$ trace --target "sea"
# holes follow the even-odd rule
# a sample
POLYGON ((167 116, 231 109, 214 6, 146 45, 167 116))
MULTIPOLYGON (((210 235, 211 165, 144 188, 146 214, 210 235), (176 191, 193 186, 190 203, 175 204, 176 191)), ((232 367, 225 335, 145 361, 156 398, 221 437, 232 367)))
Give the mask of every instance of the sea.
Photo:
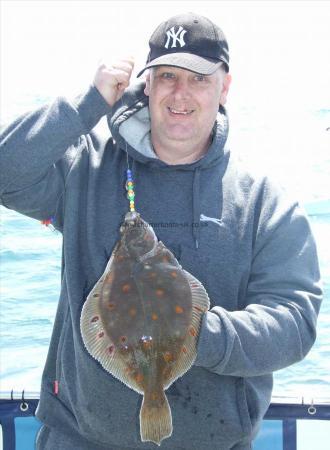
MULTIPOLYGON (((268 174, 286 189, 288 194, 297 198, 308 214, 317 244, 324 290, 324 299, 319 317, 317 339, 312 349, 304 360, 274 374, 274 397, 287 397, 330 398, 330 113, 330 109, 323 108, 299 111, 276 112, 265 115, 256 108, 245 107, 229 110, 231 132, 228 145, 248 165, 268 174)), ((1 206, 0 211, 1 230, 0 263, 0 285, 1 289, 0 310, 0 330, 1 334, 0 349, 0 391, 39 392, 41 377, 51 336, 60 290, 61 251, 62 239, 61 234, 35 220, 26 217, 1 206)), ((35 108, 48 100, 36 97, 30 104, 35 108)), ((100 132, 106 132, 105 123, 100 122, 100 132)), ((21 107, 16 111, 21 113, 21 107)))

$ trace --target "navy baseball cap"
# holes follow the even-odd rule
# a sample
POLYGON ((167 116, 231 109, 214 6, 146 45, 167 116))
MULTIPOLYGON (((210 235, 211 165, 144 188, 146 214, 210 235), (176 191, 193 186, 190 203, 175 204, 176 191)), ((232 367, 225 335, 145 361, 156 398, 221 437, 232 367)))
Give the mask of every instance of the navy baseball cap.
POLYGON ((229 72, 229 50, 227 41, 221 29, 206 17, 191 13, 187 13, 174 16, 159 25, 151 36, 149 43, 150 49, 145 67, 138 73, 138 77, 147 69, 153 67, 163 65, 173 66, 189 70, 200 74, 209 75, 215 72, 220 65, 223 65, 226 71, 229 72))

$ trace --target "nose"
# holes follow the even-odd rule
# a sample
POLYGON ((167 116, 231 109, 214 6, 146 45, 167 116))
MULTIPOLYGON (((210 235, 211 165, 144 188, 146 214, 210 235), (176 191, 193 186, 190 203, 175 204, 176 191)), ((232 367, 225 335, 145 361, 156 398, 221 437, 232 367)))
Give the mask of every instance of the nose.
POLYGON ((189 84, 188 80, 187 80, 181 78, 177 79, 173 89, 173 94, 174 98, 176 101, 188 99, 189 98, 191 94, 190 90, 191 88, 189 84))

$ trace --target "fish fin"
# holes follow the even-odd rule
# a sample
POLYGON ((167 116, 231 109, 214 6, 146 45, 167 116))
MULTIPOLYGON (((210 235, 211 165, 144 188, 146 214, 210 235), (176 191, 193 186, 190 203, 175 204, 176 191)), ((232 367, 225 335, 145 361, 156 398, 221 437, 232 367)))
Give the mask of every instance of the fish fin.
POLYGON ((106 267, 102 275, 99 280, 99 281, 103 279, 105 275, 109 272, 110 274, 111 269, 110 269, 117 252, 119 247, 119 243, 116 243, 116 244, 107 263, 106 267))
POLYGON ((171 410, 166 396, 163 390, 161 390, 161 394, 158 401, 152 400, 146 395, 144 396, 140 412, 140 433, 142 442, 150 441, 156 443, 159 447, 162 440, 171 436, 173 431, 171 410))
POLYGON ((188 280, 190 287, 192 295, 193 315, 192 324, 196 329, 198 335, 199 332, 200 324, 203 314, 209 309, 210 305, 210 301, 207 292, 201 282, 187 271, 183 270, 188 280))
POLYGON ((205 289, 200 281, 194 277, 187 271, 183 270, 190 286, 192 297, 192 321, 182 345, 180 354, 177 359, 174 366, 170 369, 168 379, 164 381, 164 388, 167 389, 173 382, 184 374, 192 367, 197 355, 197 342, 199 334, 202 317, 205 312, 209 309, 210 303, 208 295, 205 289))
POLYGON ((117 243, 109 259, 103 272, 101 276, 97 281, 92 289, 89 294, 86 301, 90 298, 96 294, 100 294, 106 277, 108 275, 112 272, 111 267, 118 247, 118 243, 117 243))
POLYGON ((100 293, 102 288, 104 275, 103 275, 88 296, 83 306, 81 314, 80 323, 81 333, 85 347, 92 357, 100 363, 104 369, 126 385, 140 394, 143 394, 143 391, 136 381, 126 374, 127 366, 109 336, 105 333, 99 309, 99 297, 94 295, 100 293))

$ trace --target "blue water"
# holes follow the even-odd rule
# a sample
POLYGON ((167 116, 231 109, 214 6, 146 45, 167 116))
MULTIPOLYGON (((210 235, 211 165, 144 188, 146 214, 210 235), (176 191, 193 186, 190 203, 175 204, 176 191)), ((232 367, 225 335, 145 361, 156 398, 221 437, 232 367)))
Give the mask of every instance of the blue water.
MULTIPOLYGON (((234 114, 232 124, 244 118, 244 127, 240 125, 232 141, 237 146, 239 142, 244 142, 241 157, 262 170, 273 170, 272 174, 302 201, 309 213, 312 226, 317 242, 325 292, 325 296, 318 324, 318 337, 313 349, 303 361, 276 373, 274 395, 293 395, 319 397, 330 397, 330 182, 330 132, 325 131, 330 121, 330 110, 320 110, 306 113, 297 124, 283 129, 287 137, 295 133, 295 142, 291 142, 290 152, 279 153, 276 138, 272 133, 273 122, 266 123, 252 111, 245 110, 234 114), (304 129, 301 120, 308 122, 309 134, 299 137, 299 130, 304 129), (254 129, 249 126, 250 122, 254 122, 254 129), (267 153, 260 153, 260 147, 267 153)), ((0 363, 1 368, 0 383, 0 390, 17 390, 38 391, 56 310, 60 287, 61 235, 42 225, 37 221, 27 218, 0 206, 1 228, 1 249, 0 253, 1 287, 0 322, 1 326, 0 363)), ((282 127, 286 117, 280 119, 282 127)))

